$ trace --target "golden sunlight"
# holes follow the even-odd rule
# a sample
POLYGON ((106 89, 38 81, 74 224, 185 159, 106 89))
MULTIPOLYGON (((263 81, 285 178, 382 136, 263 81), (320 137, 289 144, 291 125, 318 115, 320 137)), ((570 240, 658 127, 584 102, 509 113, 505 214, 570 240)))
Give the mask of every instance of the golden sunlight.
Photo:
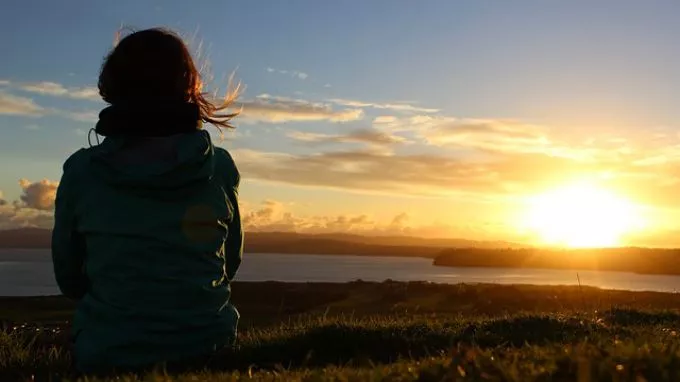
POLYGON ((529 229, 539 236, 544 245, 561 245, 571 247, 610 247, 620 245, 623 236, 641 227, 641 219, 634 204, 630 201, 608 190, 585 183, 579 183, 535 196, 530 199, 525 223, 529 229))

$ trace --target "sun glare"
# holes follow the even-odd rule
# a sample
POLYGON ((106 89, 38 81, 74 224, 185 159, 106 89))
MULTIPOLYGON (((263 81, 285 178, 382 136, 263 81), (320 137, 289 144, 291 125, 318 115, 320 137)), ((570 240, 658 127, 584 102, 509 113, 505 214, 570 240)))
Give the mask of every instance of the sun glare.
POLYGON ((609 247, 621 245, 621 240, 624 235, 637 229, 641 224, 640 218, 633 203, 609 191, 590 184, 579 183, 532 197, 530 200, 525 222, 528 228, 540 237, 542 244, 575 247, 609 247))

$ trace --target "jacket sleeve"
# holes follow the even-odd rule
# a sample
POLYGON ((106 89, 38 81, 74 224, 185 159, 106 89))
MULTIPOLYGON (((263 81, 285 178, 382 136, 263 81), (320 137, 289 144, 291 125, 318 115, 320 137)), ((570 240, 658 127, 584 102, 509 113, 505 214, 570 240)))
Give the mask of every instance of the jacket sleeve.
POLYGON ((54 225, 52 235, 52 258, 55 277, 61 292, 67 297, 78 300, 84 296, 87 290, 87 280, 83 270, 85 254, 85 241, 83 236, 76 231, 75 197, 74 192, 76 188, 73 171, 68 167, 68 160, 65 165, 63 174, 57 190, 55 202, 54 225))
POLYGON ((227 275, 228 280, 233 280, 240 266, 242 260, 244 239, 244 234, 241 220, 238 195, 240 183, 240 175, 238 170, 230 155, 225 151, 224 153, 227 158, 228 167, 226 183, 226 190, 227 196, 232 207, 233 213, 232 217, 228 224, 228 234, 225 247, 225 251, 227 275))

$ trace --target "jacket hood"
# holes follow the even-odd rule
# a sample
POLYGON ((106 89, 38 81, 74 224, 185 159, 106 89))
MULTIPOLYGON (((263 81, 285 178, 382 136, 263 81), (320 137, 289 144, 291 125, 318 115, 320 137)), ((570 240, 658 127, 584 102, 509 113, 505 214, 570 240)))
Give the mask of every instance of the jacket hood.
POLYGON ((215 161, 214 149, 209 134, 204 130, 198 130, 193 132, 160 137, 107 137, 98 147, 92 157, 92 163, 95 174, 103 179, 107 183, 119 188, 129 188, 152 191, 162 189, 178 189, 188 185, 210 179, 214 173, 215 161))

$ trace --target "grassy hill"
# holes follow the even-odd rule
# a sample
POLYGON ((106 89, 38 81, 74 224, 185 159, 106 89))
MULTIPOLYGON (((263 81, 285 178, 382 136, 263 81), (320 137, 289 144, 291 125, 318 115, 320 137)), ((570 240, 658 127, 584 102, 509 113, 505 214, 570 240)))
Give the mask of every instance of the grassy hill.
MULTIPOLYGON (((437 285, 421 283, 357 283, 346 284, 310 284, 242 283, 234 285, 235 301, 244 315, 238 348, 223 352, 207 363, 169 366, 147 375, 105 380, 192 381, 287 380, 310 381, 552 381, 680 381, 680 295, 673 294, 608 291, 590 288, 481 285, 437 285)), ((0 380, 46 380, 50 377, 75 376, 70 368, 66 322, 74 305, 60 297, 4 298, 0 301, 0 318, 5 328, 0 334, 0 380)))

